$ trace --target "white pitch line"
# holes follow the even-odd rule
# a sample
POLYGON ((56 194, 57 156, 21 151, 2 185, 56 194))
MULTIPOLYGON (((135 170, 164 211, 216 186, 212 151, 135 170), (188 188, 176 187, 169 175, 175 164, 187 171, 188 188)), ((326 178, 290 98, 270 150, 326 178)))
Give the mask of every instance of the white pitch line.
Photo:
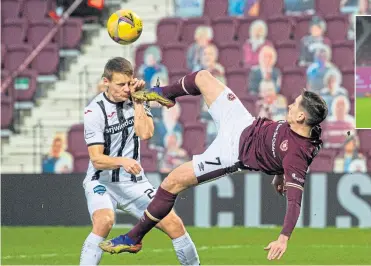
MULTIPOLYGON (((45 254, 38 254, 28 255, 26 254, 10 256, 5 256, 1 258, 4 260, 18 258, 22 259, 35 258, 41 258, 58 257, 79 256, 81 253, 65 253, 61 254, 57 253, 47 253, 45 254)), ((217 246, 201 246, 196 249, 199 251, 211 250, 220 249, 234 249, 254 247, 264 247, 261 245, 221 245, 217 246)), ((301 245, 301 247, 320 248, 367 248, 371 247, 371 245, 328 245, 325 244, 321 245, 301 245)), ((174 248, 160 249, 150 249, 142 251, 148 253, 159 253, 174 252, 174 248)))

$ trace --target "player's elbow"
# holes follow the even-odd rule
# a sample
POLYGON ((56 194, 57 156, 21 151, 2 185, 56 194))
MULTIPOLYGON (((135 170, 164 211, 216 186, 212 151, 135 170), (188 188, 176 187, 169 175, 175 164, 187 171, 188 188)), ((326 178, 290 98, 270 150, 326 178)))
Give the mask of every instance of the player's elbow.
POLYGON ((154 135, 153 131, 149 131, 139 134, 136 135, 142 140, 147 140, 153 137, 153 133, 154 135))
POLYGON ((90 159, 95 169, 99 170, 103 170, 105 169, 101 169, 102 165, 100 160, 100 156, 91 156, 90 159))

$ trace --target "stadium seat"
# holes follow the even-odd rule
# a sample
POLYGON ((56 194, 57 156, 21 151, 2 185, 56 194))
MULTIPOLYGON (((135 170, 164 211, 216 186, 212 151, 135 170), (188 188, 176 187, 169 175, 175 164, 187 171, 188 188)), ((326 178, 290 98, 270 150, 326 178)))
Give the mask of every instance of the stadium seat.
POLYGON ((237 39, 240 43, 244 43, 249 37, 250 26, 253 21, 259 19, 255 17, 245 17, 237 20, 236 33, 237 39))
POLYGON ((260 4, 259 15, 260 16, 267 18, 281 15, 283 14, 284 6, 284 0, 273 0, 275 1, 269 0, 260 0, 260 4))
POLYGON ((44 47, 31 63, 33 68, 38 71, 39 75, 50 75, 56 73, 58 69, 59 61, 59 50, 57 44, 49 44, 45 47, 44 47))
POLYGON ((228 15, 228 1, 222 0, 205 0, 204 5, 204 10, 203 15, 210 18, 214 18, 226 16, 228 15))
MULTIPOLYGON (((19 74, 18 73, 17 78, 21 78, 20 77, 29 79, 28 80, 28 88, 18 88, 20 89, 15 88, 14 93, 14 97, 15 101, 22 102, 28 102, 33 101, 34 98, 36 93, 37 87, 37 78, 38 74, 36 70, 30 69, 26 69, 19 74)), ((14 86, 14 82, 13 80, 13 85, 11 86, 14 86)))
POLYGON ((155 150, 150 149, 148 150, 144 150, 140 152, 141 161, 141 165, 142 167, 145 172, 158 172, 158 166, 157 161, 158 163, 157 155, 157 151, 155 150))
POLYGON ((299 54, 298 50, 296 46, 296 42, 294 41, 286 41, 284 42, 280 42, 275 44, 275 46, 277 53, 277 61, 276 66, 281 69, 284 69, 284 67, 296 67, 299 55, 299 54))
POLYGON ((364 154, 368 154, 371 155, 371 130, 366 129, 362 129, 357 131, 358 134, 360 142, 360 151, 364 153, 364 154))
POLYGON ((69 18, 58 32, 56 36, 56 41, 61 49, 78 49, 81 42, 83 21, 81 18, 69 18))
POLYGON ((179 70, 180 69, 187 69, 186 52, 187 46, 183 44, 168 44, 170 45, 163 46, 162 53, 162 63, 169 69, 179 70))
POLYGON ((189 72, 189 71, 185 69, 183 70, 171 70, 170 68, 169 73, 169 83, 171 84, 176 82, 181 78, 188 74, 189 72))
POLYGON ((333 150, 321 150, 318 154, 314 159, 309 168, 310 172, 333 172, 335 153, 337 153, 333 150))
POLYGON ((350 40, 348 41, 340 42, 332 44, 332 62, 337 66, 340 68, 346 67, 354 65, 354 41, 350 40))
POLYGON ((315 0, 315 10, 318 15, 328 15, 339 14, 340 12, 340 6, 341 0, 315 0))
POLYGON ((268 31, 268 39, 274 43, 285 41, 289 40, 292 32, 293 23, 291 19, 289 17, 285 16, 278 16, 276 17, 269 18, 267 19, 268 31))
POLYGON ((217 18, 212 21, 212 25, 214 36, 213 41, 216 45, 220 45, 226 43, 230 43, 235 41, 237 23, 235 18, 231 17, 225 17, 221 18, 217 18))
POLYGON ((17 18, 13 19, 10 19, 6 20, 4 24, 2 26, 2 33, 1 31, 2 39, 2 43, 8 46, 10 46, 22 44, 25 42, 25 38, 27 33, 27 26, 28 28, 27 22, 25 19, 17 18))
POLYGON ((306 80, 304 71, 300 68, 285 68, 283 72, 281 89, 280 93, 287 97, 288 101, 290 102, 298 96, 299 96, 302 90, 302 89, 306 87, 306 80))
POLYGON ((183 138, 183 142, 182 147, 187 151, 190 156, 197 154, 200 154, 205 151, 206 137, 206 125, 203 123, 199 122, 195 122, 193 123, 188 123, 184 125, 183 138))
POLYGON ((23 17, 27 18, 28 21, 40 20, 46 17, 47 10, 48 6, 48 2, 44 0, 26 0, 25 2, 24 0, 23 11, 23 17))
POLYGON ((193 43, 194 41, 194 34, 197 27, 203 25, 210 25, 210 21, 208 18, 204 17, 198 17, 196 18, 189 18, 183 21, 183 25, 181 31, 180 39, 182 43, 187 44, 193 43))
POLYGON ((87 147, 84 138, 84 125, 82 124, 76 124, 72 126, 68 132, 68 150, 73 156, 79 154, 83 153, 87 153, 87 147))
POLYGON ((243 53, 239 43, 230 43, 228 44, 224 44, 219 46, 219 62, 226 68, 237 68, 242 67, 243 53))
POLYGON ((332 43, 339 41, 343 41, 347 39, 348 29, 349 28, 348 23, 349 25, 348 19, 348 15, 331 15, 325 17, 327 27, 326 36, 330 39, 332 43))
POLYGON ((140 66, 140 65, 144 63, 144 53, 147 48, 152 45, 157 45, 153 43, 147 43, 145 44, 140 44, 137 48, 136 46, 135 57, 135 64, 136 68, 140 66))
POLYGON ((182 20, 179 18, 162 18, 157 25, 157 43, 160 45, 164 45, 170 43, 175 43, 179 42, 179 37, 182 24, 182 20))
POLYGON ((236 69, 227 69, 226 75, 227 85, 236 95, 240 98, 247 95, 248 93, 248 78, 250 69, 238 68, 236 69))
POLYGON ((294 39, 298 42, 305 36, 309 34, 309 26, 312 19, 312 16, 306 15, 307 16, 303 16, 295 18, 294 37, 294 39))
POLYGON ((86 152, 81 152, 83 153, 78 153, 73 156, 74 158, 74 167, 73 172, 76 173, 86 173, 86 172, 88 168, 90 157, 89 159, 89 154, 86 152))
POLYGON ((10 96, 6 96, 6 95, 2 93, 1 98, 1 129, 7 129, 11 126, 13 119, 13 111, 14 105, 12 100, 10 96))
POLYGON ((353 97, 355 92, 354 69, 353 67, 351 68, 344 68, 341 70, 343 78, 342 81, 342 86, 347 90, 350 97, 353 97))
POLYGON ((37 21, 35 20, 31 22, 30 22, 27 34, 27 38, 28 44, 33 45, 31 46, 36 47, 44 38, 51 30, 53 28, 54 24, 50 19, 43 19, 37 21))
POLYGON ((4 68, 9 71, 13 71, 17 69, 24 61, 32 51, 32 47, 28 45, 24 44, 19 44, 21 45, 14 45, 7 48, 7 54, 5 55, 4 62, 4 68))
POLYGON ((258 100, 259 99, 258 96, 249 94, 244 95, 246 96, 240 97, 240 99, 242 103, 245 107, 250 113, 253 116, 257 116, 258 114, 258 110, 256 106, 256 103, 258 100))
POLYGON ((8 19, 14 19, 18 17, 21 11, 23 4, 24 0, 2 0, 1 3, 1 16, 2 21, 4 21, 8 19))
POLYGON ((183 96, 185 97, 181 97, 177 98, 177 101, 181 108, 181 113, 179 118, 179 122, 183 124, 185 124, 195 122, 199 119, 199 117, 201 110, 201 97, 187 96, 183 96))

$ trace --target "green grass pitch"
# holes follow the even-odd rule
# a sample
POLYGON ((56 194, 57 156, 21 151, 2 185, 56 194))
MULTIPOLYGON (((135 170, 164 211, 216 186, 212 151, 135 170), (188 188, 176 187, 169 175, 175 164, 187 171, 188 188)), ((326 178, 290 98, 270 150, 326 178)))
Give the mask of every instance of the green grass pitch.
POLYGON ((358 97, 356 100, 356 127, 359 128, 371 128, 371 97, 365 98, 358 97))
MULTIPOLYGON (((235 227, 233 228, 187 228, 191 235, 198 249, 202 265, 243 265, 260 264, 270 265, 283 264, 300 265, 326 264, 349 265, 360 265, 371 264, 371 229, 339 229, 333 228, 319 229, 297 228, 289 242, 288 250, 281 260, 272 262, 266 259, 266 253, 263 249, 269 242, 275 240, 280 232, 280 228, 249 228, 235 227)), ((90 227, 2 227, 1 252, 2 265, 12 265, 41 264, 55 265, 59 264, 68 265, 75 265, 79 263, 80 250, 83 242, 90 231, 90 227)), ((153 230, 145 238, 142 252, 135 254, 104 255, 101 264, 108 265, 174 265, 178 264, 171 242, 165 235, 157 230, 153 230)), ((128 230, 115 228, 111 233, 110 238, 128 230)))

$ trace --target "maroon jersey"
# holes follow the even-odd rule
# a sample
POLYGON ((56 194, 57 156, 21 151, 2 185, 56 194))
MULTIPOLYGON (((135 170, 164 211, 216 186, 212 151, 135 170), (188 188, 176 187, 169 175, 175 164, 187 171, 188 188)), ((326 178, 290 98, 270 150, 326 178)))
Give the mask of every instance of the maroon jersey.
POLYGON ((275 122, 265 118, 257 118, 254 123, 243 131, 240 138, 239 160, 248 168, 252 170, 261 171, 270 175, 277 175, 284 174, 285 182, 287 189, 286 196, 288 200, 288 205, 282 234, 290 236, 296 224, 300 211, 302 192, 304 188, 305 177, 309 166, 314 158, 317 154, 322 144, 320 137, 320 127, 316 132, 311 139, 299 135, 290 129, 289 124, 285 121, 281 121, 275 122))

